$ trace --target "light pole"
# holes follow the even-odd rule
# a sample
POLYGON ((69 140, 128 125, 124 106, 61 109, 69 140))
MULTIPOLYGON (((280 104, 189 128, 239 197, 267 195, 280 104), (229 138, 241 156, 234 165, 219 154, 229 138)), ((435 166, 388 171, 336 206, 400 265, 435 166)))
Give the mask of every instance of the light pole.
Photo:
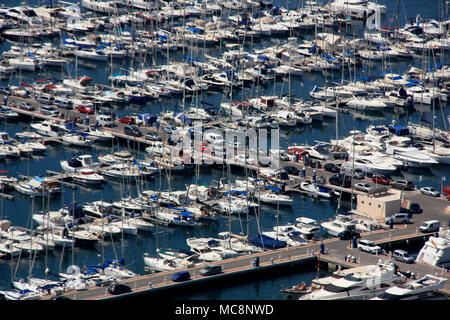
POLYGON ((443 175, 441 178, 441 193, 440 191, 441 195, 443 194, 444 182, 446 179, 445 175, 444 177, 443 175))

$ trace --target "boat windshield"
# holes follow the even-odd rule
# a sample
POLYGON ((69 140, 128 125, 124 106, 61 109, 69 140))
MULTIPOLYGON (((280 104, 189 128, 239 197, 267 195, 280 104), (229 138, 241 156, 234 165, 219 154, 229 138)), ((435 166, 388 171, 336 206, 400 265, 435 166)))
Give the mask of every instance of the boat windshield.
POLYGON ((346 287, 340 287, 333 284, 329 284, 324 287, 324 289, 325 291, 333 293, 338 293, 348 291, 348 288, 346 287))
POLYGON ((391 294, 386 292, 380 295, 379 294, 379 298, 385 300, 400 300, 401 298, 405 298, 412 295, 399 295, 391 294))

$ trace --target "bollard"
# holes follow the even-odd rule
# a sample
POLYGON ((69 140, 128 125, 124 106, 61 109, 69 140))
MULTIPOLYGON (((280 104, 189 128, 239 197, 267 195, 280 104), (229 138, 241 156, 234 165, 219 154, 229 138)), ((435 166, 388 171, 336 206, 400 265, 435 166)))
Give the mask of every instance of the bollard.
POLYGON ((270 260, 270 264, 273 265, 274 264, 274 260, 272 257, 270 260))
POLYGON ((311 250, 311 255, 314 256, 314 250, 311 250))
POLYGON ((356 257, 354 256, 352 256, 352 262, 355 263, 356 263, 356 257))
POLYGON ((148 286, 151 290, 152 288, 152 282, 149 281, 148 286))

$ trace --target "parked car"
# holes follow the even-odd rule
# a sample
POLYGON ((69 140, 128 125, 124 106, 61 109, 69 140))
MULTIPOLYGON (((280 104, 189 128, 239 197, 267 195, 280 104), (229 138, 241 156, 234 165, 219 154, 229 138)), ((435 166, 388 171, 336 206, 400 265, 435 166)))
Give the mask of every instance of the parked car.
POLYGON ((354 231, 348 230, 344 230, 346 231, 343 231, 338 234, 338 238, 341 240, 350 240, 354 238, 361 238, 360 233, 354 231))
POLYGON ((171 276, 172 281, 176 282, 180 282, 190 280, 190 273, 187 271, 180 271, 171 276))
POLYGON ((141 131, 135 126, 130 125, 126 125, 124 128, 124 133, 128 135, 129 135, 136 137, 142 137, 143 135, 141 131))
POLYGON ((385 222, 386 224, 390 224, 391 222, 391 220, 393 224, 400 223, 406 224, 410 222, 408 213, 396 213, 389 217, 387 217, 385 218, 385 222))
POLYGON ((40 110, 42 114, 52 116, 58 116, 59 114, 59 109, 58 111, 55 107, 48 105, 44 105, 42 106, 41 106, 40 110))
POLYGON ((296 176, 300 175, 300 170, 294 166, 288 165, 283 168, 285 172, 286 172, 291 175, 296 175, 296 176))
POLYGON ((365 172, 363 171, 359 168, 354 168, 356 169, 344 169, 343 172, 346 175, 356 179, 363 179, 365 176, 365 172))
POLYGON ((222 269, 221 266, 217 265, 209 265, 207 266, 206 266, 199 271, 200 275, 205 276, 215 275, 218 274, 222 273, 222 269))
POLYGON ((174 126, 165 126, 163 129, 165 133, 169 134, 170 135, 174 133, 176 129, 175 128, 174 126))
POLYGON ((22 102, 19 104, 19 108, 24 110, 31 111, 35 110, 35 107, 29 103, 27 102, 22 102))
POLYGON ((438 197, 440 196, 440 192, 431 187, 423 187, 419 189, 422 194, 425 195, 434 197, 438 197))
POLYGON ((325 171, 326 171, 334 173, 339 173, 340 171, 340 167, 333 163, 326 163, 324 166, 325 171))
POLYGON ((7 96, 11 95, 12 93, 10 88, 6 87, 0 87, 0 94, 7 96))
POLYGON ((93 108, 89 106, 78 106, 77 109, 80 113, 87 114, 94 114, 95 112, 94 108, 93 108))
POLYGON ((136 123, 135 118, 131 116, 126 116, 124 117, 119 119, 119 122, 126 124, 133 125, 136 123))
POLYGON ((419 203, 411 203, 408 210, 411 214, 419 214, 423 212, 423 210, 420 206, 419 203))
POLYGON ((334 185, 339 186, 346 188, 350 188, 352 184, 352 180, 351 177, 347 176, 344 176, 344 174, 337 174, 329 178, 329 183, 334 185))
POLYGON ((361 251, 365 251, 372 254, 381 253, 382 249, 381 247, 376 245, 373 241, 369 240, 363 240, 365 239, 358 241, 358 247, 361 251))
POLYGON ((131 288, 128 286, 123 284, 117 283, 112 285, 108 288, 108 293, 109 293, 113 295, 118 295, 126 293, 132 292, 131 288))
POLYGON ((419 227, 419 231, 423 233, 427 233, 439 231, 440 225, 440 221, 436 220, 429 220, 429 221, 422 222, 424 223, 419 227))
POLYGON ((43 94, 36 97, 35 100, 43 104, 53 104, 54 100, 55 99, 51 96, 46 94, 43 94))
POLYGON ((54 102, 55 105, 59 107, 64 108, 64 109, 69 110, 73 109, 73 105, 71 101, 66 99, 60 98, 56 98, 54 102))
POLYGON ((110 115, 101 114, 96 116, 96 121, 99 125, 104 126, 111 127, 115 126, 115 123, 111 115, 110 115))
POLYGON ((160 136, 156 133, 152 132, 147 132, 145 135, 146 139, 154 141, 162 141, 162 137, 160 136))
POLYGON ((405 190, 412 190, 414 189, 414 185, 412 181, 402 180, 391 181, 391 186, 396 189, 405 190))
POLYGON ((395 260, 400 261, 406 263, 413 263, 415 260, 416 259, 407 252, 407 251, 399 249, 395 249, 397 250, 394 250, 392 256, 395 260))
POLYGON ((354 186, 355 189, 359 191, 365 192, 369 192, 373 189, 368 183, 362 182, 360 183, 356 183, 354 186))
POLYGON ((374 174, 372 177, 372 181, 378 184, 389 185, 391 180, 390 181, 389 177, 379 174, 374 174))

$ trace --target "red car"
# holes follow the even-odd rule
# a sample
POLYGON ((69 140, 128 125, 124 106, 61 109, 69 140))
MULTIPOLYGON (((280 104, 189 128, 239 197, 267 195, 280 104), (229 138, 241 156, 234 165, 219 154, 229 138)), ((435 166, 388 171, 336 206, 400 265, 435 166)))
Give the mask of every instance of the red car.
POLYGON ((133 125, 135 124, 135 118, 131 116, 126 116, 124 117, 119 119, 119 122, 126 124, 133 125))
POLYGON ((80 106, 76 109, 81 113, 88 114, 94 114, 95 112, 94 108, 87 106, 80 106))
POLYGON ((202 152, 210 152, 211 150, 211 149, 207 144, 203 143, 200 145, 195 145, 194 148, 199 151, 202 152))
POLYGON ((372 178, 372 181, 378 184, 389 185, 390 183, 390 179, 388 177, 378 174, 374 174, 372 178))

